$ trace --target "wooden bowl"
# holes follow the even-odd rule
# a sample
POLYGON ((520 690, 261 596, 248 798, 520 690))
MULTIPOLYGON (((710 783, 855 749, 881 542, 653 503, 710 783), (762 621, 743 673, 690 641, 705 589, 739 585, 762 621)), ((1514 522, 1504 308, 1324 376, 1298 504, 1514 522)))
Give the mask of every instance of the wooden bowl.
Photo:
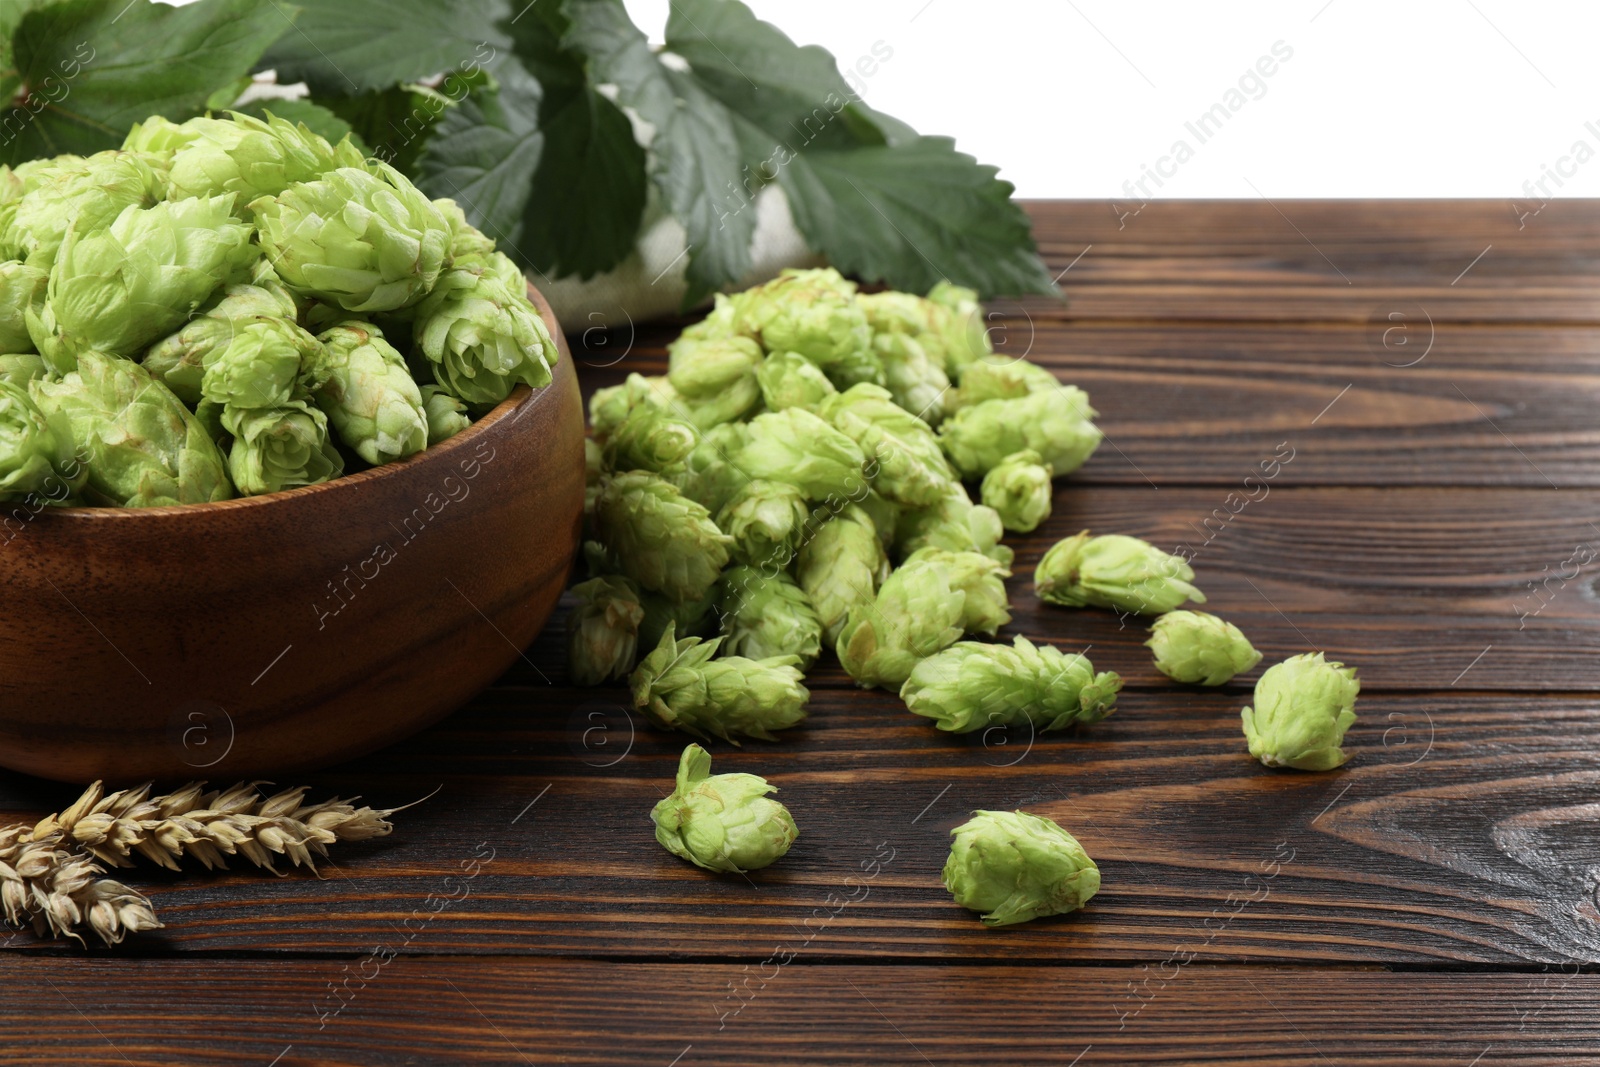
POLYGON ((233 779, 276 775, 341 762, 408 736, 454 711, 504 671, 541 630, 562 591, 579 541, 584 487, 583 414, 573 360, 547 303, 533 293, 560 351, 552 384, 540 391, 524 387, 460 435, 410 459, 315 486, 219 503, 142 509, 0 507, 0 766, 77 784, 100 778, 118 787, 146 779, 233 779))

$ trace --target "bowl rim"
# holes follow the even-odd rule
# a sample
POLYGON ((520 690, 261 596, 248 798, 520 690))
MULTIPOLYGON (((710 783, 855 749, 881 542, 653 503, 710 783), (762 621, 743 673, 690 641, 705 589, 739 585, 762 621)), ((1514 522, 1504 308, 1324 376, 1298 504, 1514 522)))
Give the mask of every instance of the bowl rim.
POLYGON ((410 457, 347 474, 325 482, 251 496, 237 496, 225 500, 147 507, 75 506, 41 506, 31 519, 50 517, 73 520, 134 522, 191 514, 216 514, 223 511, 273 505, 284 501, 336 490, 342 486, 354 486, 413 470, 433 457, 442 457, 461 449, 511 416, 513 424, 554 387, 556 376, 563 373, 562 365, 572 362, 552 310, 540 291, 529 282, 529 297, 539 310, 554 343, 556 359, 551 366, 551 382, 537 389, 519 383, 508 397, 461 432, 410 457))

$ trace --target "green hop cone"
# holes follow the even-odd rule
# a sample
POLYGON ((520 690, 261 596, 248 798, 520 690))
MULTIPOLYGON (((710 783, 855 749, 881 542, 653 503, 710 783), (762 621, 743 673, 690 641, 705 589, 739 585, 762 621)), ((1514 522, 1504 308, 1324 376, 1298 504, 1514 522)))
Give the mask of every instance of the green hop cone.
MULTIPOLYGON (((472 423, 465 404, 436 385, 424 385, 419 390, 427 423, 427 445, 431 447, 445 441, 466 429, 472 423)), ((598 447, 591 439, 586 439, 586 450, 593 448, 598 456, 598 447)))
POLYGON ((1139 539, 1122 535, 1091 536, 1087 531, 1063 540, 1047 551, 1034 572, 1037 595, 1047 603, 1071 607, 1094 606, 1136 614, 1157 615, 1170 611, 1189 600, 1205 604, 1206 597, 1192 583, 1195 573, 1186 561, 1139 539))
POLYGON ((162 176, 139 154, 108 150, 69 164, 48 166, 40 172, 15 207, 5 241, 19 250, 29 265, 50 272, 70 228, 82 235, 108 228, 127 208, 150 208, 165 199, 166 192, 162 176))
POLYGON ((1011 647, 962 641, 918 663, 899 692, 911 712, 934 720, 939 729, 959 733, 1030 722, 1038 731, 1057 730, 1076 723, 1093 724, 1112 713, 1123 680, 1113 672, 1095 673, 1091 662, 1080 654, 1064 654, 1050 646, 1037 646, 1018 635, 1011 647))
POLYGON ((315 400, 342 442, 374 467, 422 452, 429 442, 429 420, 420 391, 406 367, 404 357, 385 340, 381 331, 369 322, 350 321, 318 336, 325 353, 321 366, 326 381, 315 391, 315 400))
POLYGON ((824 400, 838 392, 835 386, 815 364, 796 352, 773 353, 755 371, 764 404, 771 412, 797 406, 814 412, 824 400))
POLYGON ((212 403, 235 408, 268 408, 288 405, 308 379, 320 376, 324 352, 316 338, 286 319, 256 319, 226 324, 233 330, 226 343, 214 349, 204 364, 199 395, 212 403))
POLYGON ((54 425, 35 404, 26 385, 0 379, 0 500, 39 495, 55 501, 66 500, 80 489, 87 475, 86 467, 74 457, 70 427, 57 418, 54 425))
POLYGON ((965 369, 974 362, 992 354, 993 350, 982 308, 975 291, 946 282, 938 283, 928 294, 927 301, 939 310, 931 312, 931 327, 941 337, 945 360, 945 369, 953 379, 962 380, 965 369))
POLYGON ((740 565, 725 571, 718 584, 717 611, 720 617, 725 649, 728 653, 760 660, 778 656, 793 656, 802 670, 809 669, 821 653, 822 624, 803 590, 786 573, 766 574, 755 567, 740 565))
POLYGON ((931 563, 942 569, 950 587, 965 594, 961 625, 965 632, 995 635, 999 628, 1012 620, 1004 580, 1011 575, 1009 567, 986 555, 973 551, 951 551, 941 548, 929 547, 918 550, 905 558, 904 563, 921 562, 931 563))
POLYGON ((305 400, 293 400, 280 407, 261 409, 224 409, 222 423, 234 437, 228 456, 228 468, 241 495, 259 495, 332 480, 343 473, 343 460, 330 437, 327 416, 305 400))
POLYGON ((433 203, 392 167, 374 161, 371 170, 347 166, 329 172, 314 181, 296 184, 274 197, 262 197, 248 204, 259 229, 261 248, 291 291, 358 313, 392 311, 415 305, 432 291, 442 272, 453 236, 450 225, 433 203))
MULTIPOLYGON (((292 326, 298 314, 295 300, 262 260, 250 282, 228 286, 201 315, 149 349, 142 359, 143 365, 189 406, 198 405, 202 399, 202 384, 207 365, 236 338, 242 326, 256 320, 280 320, 292 326)), ((293 337, 307 354, 314 355, 320 350, 313 340, 296 328, 293 337)))
POLYGON ((848 498, 865 487, 866 479, 863 473, 866 458, 857 443, 816 415, 798 407, 758 415, 747 424, 749 439, 743 448, 731 458, 733 463, 750 477, 786 482, 797 487, 811 499, 823 500, 829 497, 848 498))
POLYGON ((852 609, 873 602, 880 586, 890 573, 890 563, 872 521, 864 509, 850 504, 836 516, 823 520, 802 543, 796 562, 797 582, 810 600, 823 626, 826 642, 831 647, 835 645, 852 609))
POLYGON ((631 471, 618 474, 606 481, 595 502, 595 525, 598 538, 614 551, 625 574, 646 590, 657 591, 681 601, 699 600, 707 594, 728 562, 732 539, 719 530, 705 507, 683 496, 676 486, 649 472, 631 471))
POLYGON ((859 686, 898 690, 910 675, 917 662, 951 645, 961 637, 966 595, 960 588, 952 588, 946 567, 924 560, 909 562, 894 570, 881 586, 874 601, 851 607, 835 647, 842 665, 859 686))
POLYGON ((1032 393, 1020 398, 989 400, 959 410, 940 426, 940 439, 952 463, 964 478, 980 478, 1010 455, 1027 449, 1037 452, 1056 474, 1068 474, 1080 467, 1098 447, 1103 435, 1091 420, 1096 415, 1085 393, 1071 385, 1032 393))
POLYGON ((193 118, 179 128, 190 136, 171 153, 168 199, 177 200, 234 193, 241 208, 262 197, 276 197, 294 184, 312 181, 335 169, 364 167, 362 152, 347 138, 336 147, 301 124, 292 123, 268 114, 265 121, 233 111, 231 119, 193 118))
POLYGON ((192 143, 199 137, 199 133, 188 123, 178 124, 158 115, 134 125, 128 134, 122 146, 123 151, 138 154, 144 157, 160 160, 163 166, 170 167, 171 158, 180 149, 192 143))
POLYGON ((626 577, 596 577, 575 586, 571 590, 580 602, 567 616, 568 652, 568 672, 570 681, 577 686, 596 686, 613 679, 623 678, 632 670, 636 656, 639 627, 645 614, 637 588, 626 577))
MULTIPOLYGON (((901 515, 905 513, 904 509, 898 504, 884 498, 875 492, 869 490, 853 502, 869 517, 886 552, 894 545, 901 515)), ((833 509, 829 508, 827 514, 832 515, 833 509)))
POLYGON ((131 356, 178 328, 221 286, 237 279, 255 263, 260 252, 250 241, 251 229, 231 216, 232 197, 158 203, 149 209, 127 208, 106 230, 69 230, 51 273, 46 301, 37 312, 28 310, 28 328, 39 350, 59 373, 71 370, 73 359, 81 352, 94 351, 131 356))
POLYGON ((41 357, 34 353, 0 354, 0 380, 26 386, 29 381, 48 376, 48 368, 41 357))
POLYGON ((734 540, 733 555, 745 563, 760 566, 769 571, 786 570, 795 558, 810 515, 803 493, 795 487, 782 482, 753 480, 735 493, 717 515, 717 525, 734 540))
POLYGON ((439 279, 437 287, 417 306, 414 327, 416 345, 430 363, 438 383, 469 404, 496 404, 505 399, 519 383, 538 389, 552 381, 551 367, 557 360, 557 347, 536 307, 528 300, 526 279, 508 258, 497 252, 487 258, 460 262, 439 279))
POLYGON ((862 381, 882 382, 882 371, 871 349, 871 330, 860 307, 856 303, 855 286, 831 268, 809 270, 785 269, 778 278, 734 297, 736 331, 758 339, 767 352, 794 352, 814 362, 841 388, 862 381))
POLYGON ((1006 359, 998 357, 987 357, 967 366, 962 376, 960 386, 947 398, 946 407, 950 413, 993 399, 1019 399, 1031 394, 1061 388, 1061 383, 1049 371, 1024 359, 1006 359))
POLYGON ((712 428, 701 435, 700 441, 685 459, 681 471, 675 472, 673 479, 687 497, 698 502, 714 513, 719 513, 726 505, 752 478, 736 460, 751 438, 746 423, 725 423, 712 428))
POLYGON ((45 297, 48 283, 48 272, 18 261, 0 263, 0 351, 8 353, 27 353, 33 351, 34 346, 27 324, 26 310, 41 303, 45 297))
POLYGON ((634 703, 660 727, 680 730, 702 738, 714 736, 736 744, 735 735, 777 741, 772 731, 789 728, 803 720, 809 695, 792 655, 756 660, 735 656, 713 659, 722 644, 722 638, 706 641, 693 637, 677 640, 670 625, 658 646, 643 659, 630 678, 634 703))
POLYGON ((702 429, 743 418, 762 401, 761 388, 756 376, 756 368, 762 359, 762 350, 753 340, 743 337, 704 340, 680 339, 669 346, 669 381, 683 401, 684 407, 697 426, 702 429))
POLYGON ((620 425, 606 438, 603 448, 604 461, 610 469, 620 471, 637 470, 662 473, 684 462, 700 441, 700 433, 694 424, 674 414, 673 410, 641 404, 632 410, 620 425))
POLYGON ((656 804, 651 813, 658 842, 670 852, 705 869, 719 872, 736 873, 762 868, 784 856, 799 834, 788 808, 767 796, 777 789, 759 776, 742 773, 710 775, 711 757, 701 746, 692 744, 682 753, 674 792, 656 804))
POLYGON ((497 243, 470 224, 463 210, 455 200, 448 198, 440 198, 433 201, 434 206, 449 225, 451 236, 448 259, 453 262, 475 257, 487 257, 495 251, 497 243))
POLYGON ((1053 468, 1043 462, 1039 453, 1030 449, 1017 452, 1006 457, 984 476, 981 489, 982 503, 999 514, 1005 529, 1023 533, 1031 532, 1051 514, 1053 468))
POLYGON ((824 401, 818 411, 819 416, 857 444, 866 459, 874 490, 887 499, 911 508, 933 505, 942 498, 954 476, 931 429, 925 422, 896 404, 886 388, 869 384, 860 384, 824 401))
POLYGON ((599 389, 591 396, 589 406, 590 424, 596 438, 603 441, 618 428, 637 407, 646 406, 675 412, 675 405, 680 402, 677 393, 665 377, 647 377, 631 372, 623 384, 599 389))
POLYGON ((1166 676, 1181 683, 1215 686, 1224 684, 1236 675, 1254 667, 1263 658, 1236 626, 1208 613, 1175 609, 1160 616, 1151 627, 1152 637, 1145 643, 1153 651, 1157 668, 1166 676))
POLYGON ((32 398, 54 427, 65 427, 75 453, 88 467, 85 495, 98 505, 140 507, 220 501, 233 496, 224 459, 205 427, 169 390, 135 362, 96 352, 80 354, 76 369, 55 381, 40 379, 29 384, 32 398))
POLYGON ((703 637, 712 636, 715 629, 716 586, 714 585, 702 598, 686 601, 678 601, 658 593, 642 592, 641 599, 644 615, 638 628, 638 648, 653 649, 660 645, 662 637, 670 626, 678 635, 703 637))
POLYGON ((1006 812, 978 810, 972 819, 952 831, 954 842, 943 872, 943 882, 960 906, 983 914, 983 922, 990 926, 1008 925, 1080 909, 1100 888, 1100 871, 1075 837, 1053 821, 1019 811, 1006 812))
POLYGON ((947 399, 951 391, 951 383, 940 362, 930 355, 918 339, 905 334, 888 333, 875 335, 873 349, 884 371, 885 383, 897 404, 930 425, 938 425, 947 414, 947 399))
POLYGON ((1314 771, 1332 770, 1349 759, 1340 746, 1347 730, 1356 720, 1354 704, 1360 688, 1355 669, 1325 660, 1323 652, 1296 655, 1267 669, 1256 682, 1253 705, 1242 710, 1243 729, 1251 755, 1269 767, 1285 767, 1314 771))
POLYGON ((1009 568, 1013 560, 1013 549, 1000 543, 1004 530, 1000 516, 991 507, 973 504, 964 486, 954 481, 947 486, 945 495, 930 507, 905 511, 899 517, 894 534, 895 549, 900 557, 904 558, 923 548, 933 547, 956 551, 975 551, 989 556, 1009 568))

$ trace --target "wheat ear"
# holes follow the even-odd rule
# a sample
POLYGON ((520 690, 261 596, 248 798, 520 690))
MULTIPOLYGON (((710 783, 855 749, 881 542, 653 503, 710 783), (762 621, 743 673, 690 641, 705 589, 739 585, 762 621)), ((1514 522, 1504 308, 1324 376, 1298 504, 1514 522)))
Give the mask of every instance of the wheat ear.
POLYGON ((36 836, 30 827, 19 825, 0 830, 0 911, 13 926, 31 925, 37 934, 51 933, 83 941, 76 929, 85 923, 108 945, 118 944, 126 934, 162 927, 146 896, 112 879, 99 877, 103 870, 93 859, 68 849, 60 832, 36 836))

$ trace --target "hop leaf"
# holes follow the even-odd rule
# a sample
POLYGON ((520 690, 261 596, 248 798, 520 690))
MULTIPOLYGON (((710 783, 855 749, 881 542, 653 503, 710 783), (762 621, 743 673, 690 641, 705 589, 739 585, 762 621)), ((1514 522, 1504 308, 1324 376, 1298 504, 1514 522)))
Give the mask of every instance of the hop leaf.
POLYGON ((1035 571, 1036 592, 1043 601, 1062 606, 1096 606, 1137 614, 1156 615, 1170 611, 1188 600, 1203 604, 1206 598, 1192 583, 1195 574, 1187 562, 1137 538, 1120 535, 1089 536, 1088 530, 1058 543, 1043 556, 1035 571))
POLYGON ((707 870, 736 873, 765 867, 784 855, 799 835, 795 823, 784 805, 767 797, 777 789, 759 776, 741 773, 710 775, 711 756, 701 746, 690 744, 681 756, 674 793, 656 804, 651 814, 658 841, 670 852, 707 870))
POLYGON ((972 819, 952 831, 954 842, 943 872, 943 882, 960 906, 983 913, 982 920, 989 926, 1007 925, 1079 909, 1100 889, 1099 869, 1074 836, 1050 820, 1019 811, 1007 812, 978 810, 972 819))
POLYGON ((706 641, 691 636, 678 641, 670 625, 656 648, 644 658, 629 679, 635 704, 661 727, 682 730, 700 738, 715 736, 736 744, 735 734, 776 741, 773 731, 792 727, 804 719, 809 693, 802 684, 796 656, 780 656, 757 660, 734 656, 713 659, 722 644, 722 638, 706 641))
POLYGON ((1177 682, 1214 686, 1224 684, 1236 675, 1252 668, 1262 657, 1237 627, 1213 615, 1198 611, 1174 610, 1161 615, 1152 626, 1152 636, 1146 643, 1154 652, 1156 668, 1177 682))
POLYGON ((1331 770, 1345 763, 1349 756, 1340 747, 1347 729, 1355 722, 1354 704, 1360 688, 1355 669, 1325 660, 1322 652, 1294 656, 1265 670, 1255 686, 1254 704, 1242 710, 1242 722, 1250 753, 1268 767, 1286 767, 1315 771, 1331 770))
POLYGON ((1089 659, 1079 654, 1065 654, 1049 646, 1036 646, 1019 635, 1011 647, 962 641, 918 663, 899 692, 911 712, 933 719, 940 729, 958 733, 1030 722, 1040 731, 1060 729, 1075 723, 1095 724, 1113 711, 1122 680, 1115 672, 1095 673, 1089 659))

